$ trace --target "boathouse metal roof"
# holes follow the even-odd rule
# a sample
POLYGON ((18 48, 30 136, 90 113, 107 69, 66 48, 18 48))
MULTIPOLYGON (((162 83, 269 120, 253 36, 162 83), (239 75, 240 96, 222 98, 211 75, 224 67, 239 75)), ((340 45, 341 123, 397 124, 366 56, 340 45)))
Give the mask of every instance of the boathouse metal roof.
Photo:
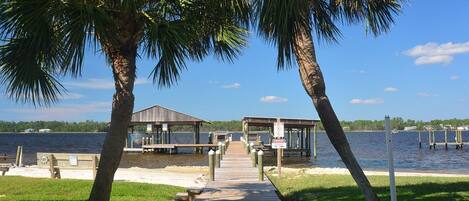
MULTIPOLYGON (((308 119, 290 118, 279 118, 281 123, 282 122, 283 122, 285 127, 312 127, 316 126, 317 123, 321 121, 317 120, 308 119)), ((271 117, 252 117, 247 116, 249 117, 245 117, 242 119, 243 123, 247 124, 250 126, 269 127, 273 126, 274 123, 277 122, 277 118, 271 117)))
POLYGON ((209 122, 193 116, 187 114, 163 107, 159 105, 156 105, 149 107, 133 113, 132 115, 131 124, 148 123, 158 124, 167 123, 174 125, 185 125, 200 124, 204 122, 210 123, 209 122))

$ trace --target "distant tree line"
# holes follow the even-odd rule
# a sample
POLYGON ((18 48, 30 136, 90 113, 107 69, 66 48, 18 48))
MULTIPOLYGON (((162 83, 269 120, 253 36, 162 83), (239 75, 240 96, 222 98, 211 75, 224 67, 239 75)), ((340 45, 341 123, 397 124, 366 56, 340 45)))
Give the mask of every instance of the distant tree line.
POLYGON ((27 121, 29 122, 24 121, 16 122, 0 121, 0 132, 22 132, 27 129, 33 128, 36 132, 40 129, 51 129, 52 132, 106 132, 108 129, 108 123, 106 122, 91 121, 75 122, 51 121, 27 121))
MULTIPOLYGON (((106 132, 108 129, 108 122, 91 121, 75 122, 51 121, 22 121, 18 122, 0 121, 0 132, 21 132, 27 129, 31 128, 37 131, 44 128, 51 129, 52 132, 106 132)), ((469 125, 469 119, 450 119, 442 120, 418 121, 409 119, 405 120, 402 118, 398 117, 391 120, 393 129, 403 130, 405 127, 416 126, 418 130, 423 130, 425 126, 430 126, 434 129, 442 129, 441 126, 446 126, 450 125, 454 127, 461 126, 465 126, 469 125)), ((384 130, 384 120, 355 120, 353 121, 341 121, 341 124, 345 130, 355 131, 358 130, 384 130)), ((204 123, 201 129, 202 132, 217 131, 242 131, 242 125, 240 120, 232 120, 230 121, 213 121, 209 123, 204 123)), ((173 126, 171 131, 192 131, 192 126, 173 126)), ((142 132, 147 128, 144 126, 141 126, 135 129, 142 132)), ((318 129, 323 130, 322 124, 318 124, 318 129)), ((250 130, 262 130, 266 128, 258 128, 250 130)))

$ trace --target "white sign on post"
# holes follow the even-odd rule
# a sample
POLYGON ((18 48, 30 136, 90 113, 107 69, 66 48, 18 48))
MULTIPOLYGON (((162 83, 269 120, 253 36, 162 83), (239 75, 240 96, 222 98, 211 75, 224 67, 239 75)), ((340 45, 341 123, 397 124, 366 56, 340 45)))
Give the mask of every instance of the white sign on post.
POLYGON ((285 139, 272 139, 272 149, 283 149, 287 148, 286 141, 285 139))
POLYGON ((163 123, 162 126, 162 131, 166 132, 167 130, 168 132, 168 124, 167 123, 163 123))
POLYGON ((284 124, 285 123, 281 122, 278 121, 274 123, 274 137, 277 138, 283 138, 284 136, 284 124))

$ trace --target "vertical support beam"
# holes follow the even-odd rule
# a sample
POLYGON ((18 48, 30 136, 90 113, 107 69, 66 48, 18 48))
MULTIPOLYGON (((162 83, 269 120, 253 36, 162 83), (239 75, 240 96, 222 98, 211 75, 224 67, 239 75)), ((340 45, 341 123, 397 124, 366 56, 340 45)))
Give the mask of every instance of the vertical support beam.
POLYGON ((15 165, 18 167, 19 167, 20 153, 20 146, 18 146, 17 149, 15 161, 15 165))
POLYGON ((171 127, 168 123, 168 144, 171 144, 171 127))
POLYGON ((420 150, 422 147, 421 136, 421 132, 419 129, 418 134, 419 148, 420 150))
POLYGON ((313 130, 314 134, 313 133, 314 137, 314 142, 313 149, 314 159, 317 159, 317 128, 318 127, 314 126, 314 132, 313 130))
POLYGON ((432 139, 431 132, 432 131, 428 130, 428 135, 429 145, 429 149, 432 149, 432 144, 433 146, 432 139))
POLYGON ((436 142, 435 133, 432 129, 432 134, 433 148, 436 149, 436 142))
POLYGON ((301 148, 300 156, 303 156, 304 142, 304 128, 301 128, 300 141, 300 150, 301 148))
POLYGON ((447 137, 448 131, 445 127, 444 136, 445 146, 445 150, 449 149, 448 148, 448 137, 447 139, 448 135, 447 137))
POLYGON ((393 143, 391 129, 391 124, 390 117, 386 115, 385 120, 386 140, 388 156, 389 175, 390 181, 390 195, 391 201, 397 201, 396 189, 395 182, 395 174, 394 170, 393 153, 393 143))

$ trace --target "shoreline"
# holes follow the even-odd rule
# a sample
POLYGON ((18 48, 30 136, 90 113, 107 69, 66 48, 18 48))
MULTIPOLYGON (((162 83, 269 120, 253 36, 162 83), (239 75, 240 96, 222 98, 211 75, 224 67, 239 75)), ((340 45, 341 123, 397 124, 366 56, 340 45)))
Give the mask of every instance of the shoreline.
MULTIPOLYGON (((194 166, 188 166, 184 167, 176 166, 168 166, 164 168, 154 168, 156 169, 134 167, 128 168, 118 168, 114 177, 114 181, 121 181, 154 184, 162 184, 183 187, 187 188, 190 187, 196 187, 200 188, 204 187, 208 181, 207 173, 208 171, 208 167, 194 166)), ((50 171, 46 168, 40 168, 35 165, 31 166, 21 167, 12 167, 4 176, 20 176, 36 178, 50 178, 50 171)), ((60 169, 61 179, 72 179, 93 180, 93 174, 91 170, 81 169, 60 169)))
MULTIPOLYGON (((282 172, 301 174, 322 175, 350 175, 350 174, 347 168, 342 168, 336 167, 332 168, 320 167, 296 167, 298 168, 290 167, 282 167, 282 172)), ((395 171, 395 176, 416 177, 469 177, 469 174, 463 173, 457 173, 441 172, 433 170, 412 170, 410 169, 408 170, 399 169, 395 171)), ((365 175, 370 176, 388 176, 388 171, 372 169, 364 170, 365 175)), ((266 172, 272 173, 272 174, 276 175, 277 167, 275 166, 265 166, 266 172)))

